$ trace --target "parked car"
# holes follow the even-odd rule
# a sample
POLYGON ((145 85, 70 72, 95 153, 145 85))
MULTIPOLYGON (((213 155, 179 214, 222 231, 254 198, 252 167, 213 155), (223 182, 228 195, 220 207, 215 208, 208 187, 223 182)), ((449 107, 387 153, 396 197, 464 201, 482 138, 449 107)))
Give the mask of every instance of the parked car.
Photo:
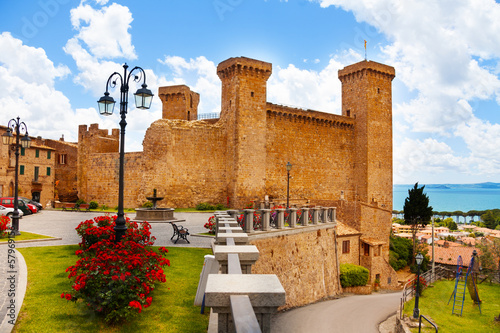
POLYGON ((38 210, 37 206, 34 205, 22 199, 19 200, 22 200, 24 202, 31 212, 33 214, 38 212, 38 210))
MULTIPOLYGON (((31 210, 24 201, 18 198, 18 209, 22 211, 24 215, 28 215, 33 214, 31 210)), ((3 197, 1 198, 0 199, 0 205, 4 206, 8 208, 14 208, 14 197, 3 197)))
POLYGON ((37 207, 37 211, 39 211, 43 209, 43 205, 40 203, 31 199, 29 199, 25 197, 18 197, 28 203, 36 206, 37 207))
MULTIPOLYGON (((13 208, 3 207, 5 206, 0 205, 0 215, 4 216, 8 216, 10 218, 12 217, 14 210, 13 208)), ((20 216, 23 216, 23 211, 19 210, 18 211, 20 216)))

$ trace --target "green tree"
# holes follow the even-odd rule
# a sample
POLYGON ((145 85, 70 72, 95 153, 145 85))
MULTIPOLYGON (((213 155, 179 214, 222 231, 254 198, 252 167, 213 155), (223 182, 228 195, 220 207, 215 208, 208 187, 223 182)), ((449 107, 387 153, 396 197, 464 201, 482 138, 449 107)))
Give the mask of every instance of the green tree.
POLYGON ((476 245, 481 251, 479 258, 481 265, 483 273, 489 277, 490 283, 493 279, 495 274, 500 274, 499 265, 500 267, 500 239, 496 238, 492 240, 484 239, 476 245))
MULTIPOLYGON (((403 206, 405 223, 411 226, 413 242, 413 253, 416 253, 416 234, 419 228, 424 226, 428 224, 431 219, 433 210, 432 206, 429 206, 429 198, 424 192, 425 185, 419 188, 417 182, 412 189, 408 190, 408 196, 405 200, 404 207, 403 206)), ((414 255, 412 259, 412 264, 414 264, 414 255)))
POLYGON ((492 210, 488 210, 486 213, 481 216, 481 219, 487 228, 491 229, 495 229, 498 224, 498 218, 494 213, 492 210))

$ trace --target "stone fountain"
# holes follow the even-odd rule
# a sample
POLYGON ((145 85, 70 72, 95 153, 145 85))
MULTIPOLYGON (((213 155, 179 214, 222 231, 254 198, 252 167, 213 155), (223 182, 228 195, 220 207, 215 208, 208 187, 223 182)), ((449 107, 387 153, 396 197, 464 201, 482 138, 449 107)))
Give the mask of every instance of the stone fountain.
POLYGON ((153 203, 153 207, 149 208, 136 208, 136 216, 134 221, 161 222, 165 221, 166 222, 178 222, 183 220, 178 220, 174 217, 173 212, 174 214, 174 208, 157 208, 157 202, 163 200, 165 197, 157 197, 157 192, 155 188, 152 197, 147 197, 145 198, 153 203))

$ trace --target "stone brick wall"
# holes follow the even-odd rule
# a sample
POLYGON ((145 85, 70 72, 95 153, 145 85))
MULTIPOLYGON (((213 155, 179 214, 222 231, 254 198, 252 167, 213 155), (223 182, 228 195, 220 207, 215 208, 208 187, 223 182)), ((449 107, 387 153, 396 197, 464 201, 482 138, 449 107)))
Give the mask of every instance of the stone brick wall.
POLYGON ((252 240, 249 242, 259 248, 260 256, 252 269, 253 274, 276 274, 286 292, 286 304, 283 309, 306 305, 328 297, 332 297, 341 293, 338 276, 338 269, 335 245, 334 227, 331 228, 263 239, 252 240))

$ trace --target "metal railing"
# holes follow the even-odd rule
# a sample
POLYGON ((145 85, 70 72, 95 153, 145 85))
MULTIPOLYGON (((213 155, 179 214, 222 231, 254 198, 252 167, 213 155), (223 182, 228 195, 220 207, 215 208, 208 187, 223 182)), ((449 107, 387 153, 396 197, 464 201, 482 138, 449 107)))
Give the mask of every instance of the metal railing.
MULTIPOLYGON (((404 312, 404 304, 415 296, 416 288, 415 284, 416 282, 416 277, 405 283, 400 301, 400 319, 404 318, 403 310, 404 312)), ((432 271, 432 269, 427 271, 420 275, 420 278, 426 280, 426 286, 438 280, 442 279, 447 278, 449 274, 449 270, 442 266, 435 266, 434 274, 432 271)))
POLYGON ((418 332, 420 333, 421 331, 422 322, 422 318, 423 318, 435 328, 435 332, 437 333, 438 331, 438 326, 426 317, 424 315, 420 315, 419 320, 419 330, 418 332))
POLYGON ((209 113, 199 113, 197 118, 198 120, 209 119, 216 119, 220 118, 220 112, 213 112, 209 113))

